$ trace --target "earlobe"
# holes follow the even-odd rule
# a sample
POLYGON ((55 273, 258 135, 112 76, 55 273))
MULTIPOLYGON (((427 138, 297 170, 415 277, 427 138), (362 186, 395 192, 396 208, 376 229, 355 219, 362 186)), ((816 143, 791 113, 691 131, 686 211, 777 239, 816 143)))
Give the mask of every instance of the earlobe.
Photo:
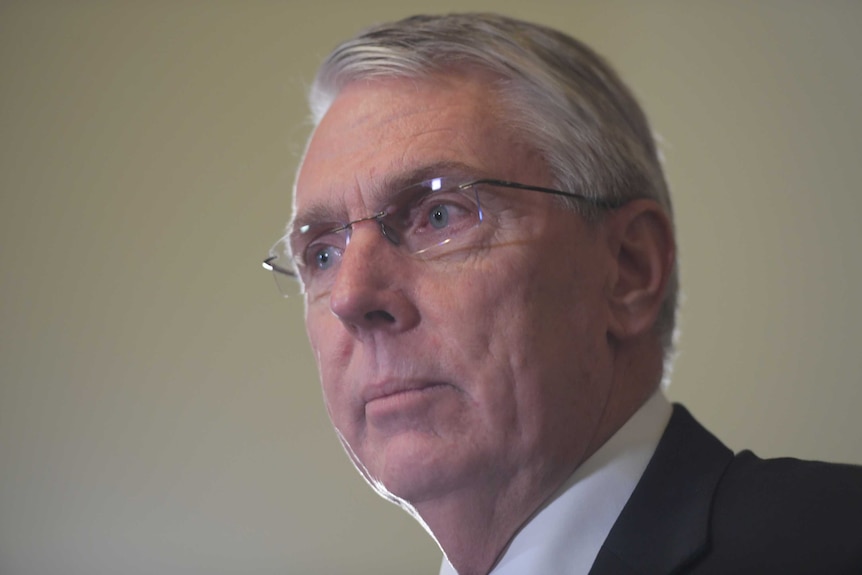
POLYGON ((633 201, 609 214, 607 221, 611 249, 614 256, 614 273, 610 274, 608 290, 610 319, 609 333, 617 339, 625 339, 642 335, 653 328, 662 305, 675 260, 675 244, 672 224, 664 209, 653 200, 643 199, 633 201))

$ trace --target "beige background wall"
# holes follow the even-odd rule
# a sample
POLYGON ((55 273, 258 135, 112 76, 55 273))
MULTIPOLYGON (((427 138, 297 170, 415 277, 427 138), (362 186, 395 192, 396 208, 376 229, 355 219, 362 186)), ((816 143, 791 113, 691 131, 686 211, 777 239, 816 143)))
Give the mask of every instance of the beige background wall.
MULTIPOLYGON (((428 1, 2 2, 0 6, 0 442, 0 572, 5 575, 102 574, 435 573, 439 553, 414 522, 372 495, 345 459, 326 420, 297 304, 281 300, 258 263, 288 217, 292 177, 306 132, 303 92, 318 61, 339 40, 365 25, 429 9, 428 1)), ((685 294, 681 351, 670 392, 734 448, 752 447, 761 454, 862 462, 861 305, 862 183, 862 3, 850 1, 698 2, 586 2, 438 0, 433 11, 493 9, 557 26, 589 42, 612 61, 640 96, 665 144, 668 174, 675 194, 685 294)))

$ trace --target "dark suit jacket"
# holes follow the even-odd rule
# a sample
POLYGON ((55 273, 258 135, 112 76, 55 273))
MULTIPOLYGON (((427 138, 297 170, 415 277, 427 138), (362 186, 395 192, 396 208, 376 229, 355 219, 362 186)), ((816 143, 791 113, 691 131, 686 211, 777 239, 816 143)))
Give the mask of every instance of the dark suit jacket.
POLYGON ((693 419, 686 409, 676 404, 670 423, 641 479, 597 556, 589 575, 712 574, 782 574, 862 574, 862 467, 785 459, 762 460, 747 450, 736 455, 693 419))

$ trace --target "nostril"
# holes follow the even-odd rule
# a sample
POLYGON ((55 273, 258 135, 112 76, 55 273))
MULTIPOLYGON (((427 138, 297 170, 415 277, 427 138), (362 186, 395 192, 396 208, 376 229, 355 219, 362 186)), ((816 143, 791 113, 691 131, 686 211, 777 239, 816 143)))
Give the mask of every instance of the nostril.
POLYGON ((369 322, 382 321, 386 323, 395 323, 395 319, 393 315, 383 310, 374 310, 376 311, 367 312, 365 315, 365 319, 369 322))

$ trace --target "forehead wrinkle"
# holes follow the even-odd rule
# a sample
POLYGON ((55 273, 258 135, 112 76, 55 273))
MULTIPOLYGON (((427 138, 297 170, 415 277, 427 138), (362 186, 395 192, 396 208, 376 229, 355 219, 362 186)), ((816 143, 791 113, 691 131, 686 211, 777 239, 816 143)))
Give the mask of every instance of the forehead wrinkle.
POLYGON ((387 199, 393 190, 397 192, 417 183, 437 177, 461 177, 467 179, 479 177, 481 171, 460 161, 449 160, 440 160, 414 167, 410 167, 402 171, 386 175, 383 179, 383 186, 376 191, 375 199, 387 199))

